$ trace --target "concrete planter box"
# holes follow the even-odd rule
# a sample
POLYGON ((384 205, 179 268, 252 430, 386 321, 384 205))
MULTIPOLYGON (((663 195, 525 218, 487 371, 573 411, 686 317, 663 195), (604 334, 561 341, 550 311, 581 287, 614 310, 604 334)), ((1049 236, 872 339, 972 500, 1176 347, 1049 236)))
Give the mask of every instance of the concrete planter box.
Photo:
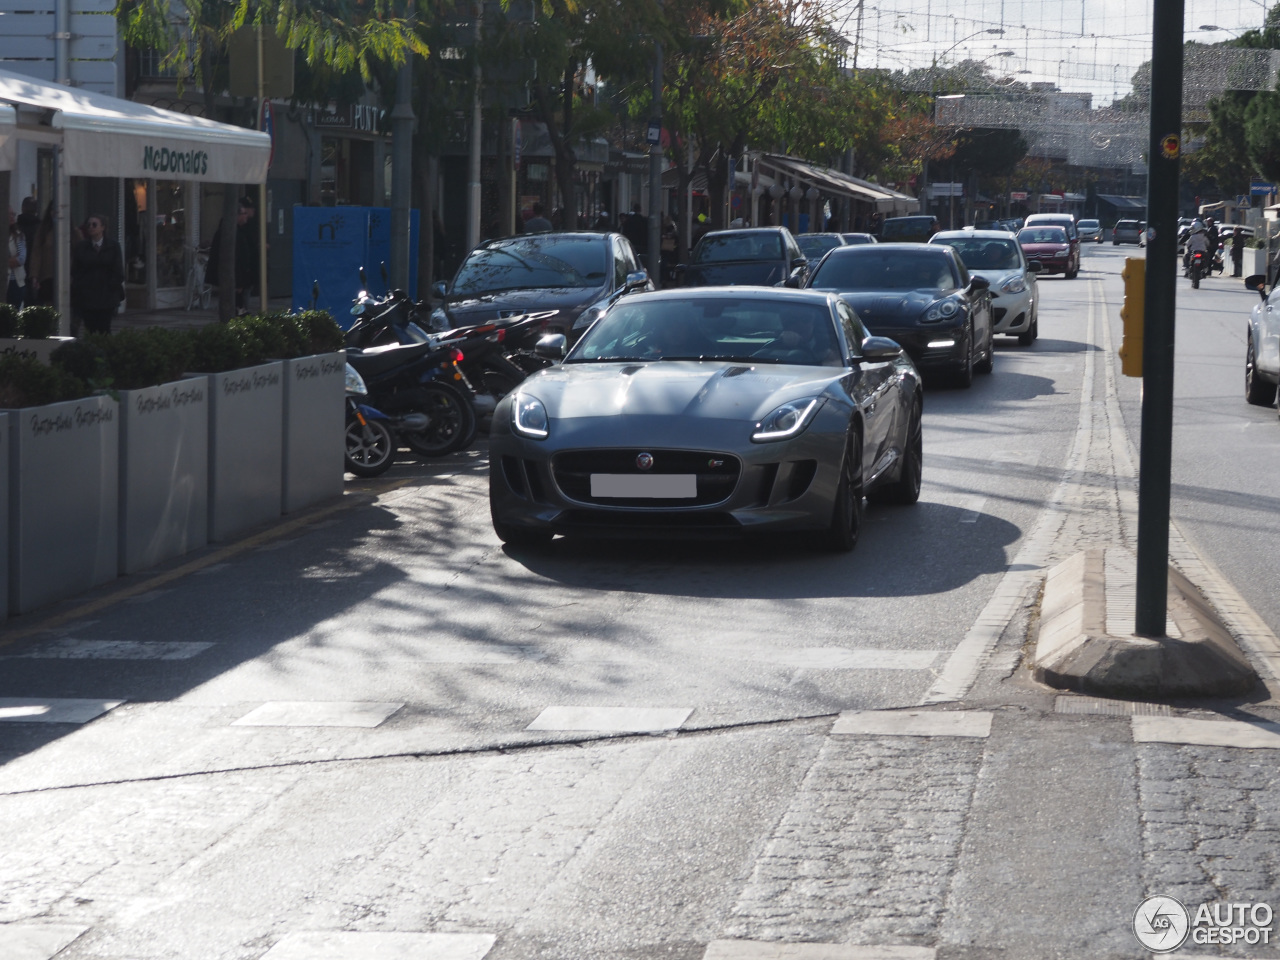
POLYGON ((1245 249, 1243 264, 1245 276, 1264 275, 1268 274, 1267 265, 1267 250, 1263 248, 1245 249))
POLYGON ((122 575, 133 573, 207 544, 209 524, 209 379, 195 378, 139 390, 121 391, 119 479, 119 564, 122 575))
POLYGON ((296 511, 315 503, 341 496, 344 485, 344 436, 345 352, 335 352, 284 361, 284 393, 283 410, 284 428, 282 470, 282 509, 284 513, 296 511))
POLYGON ((53 351, 63 344, 75 339, 70 337, 53 337, 40 339, 18 338, 0 338, 0 354, 7 353, 29 354, 36 357, 45 363, 49 363, 49 358, 53 351))
POLYGON ((209 403, 209 541, 225 541, 281 515, 282 499, 284 363, 279 361, 207 376, 209 403))
POLYGON ((8 413, 0 411, 0 622, 7 618, 9 610, 9 552, 10 548, 9 525, 9 481, 10 477, 9 464, 10 435, 9 430, 10 417, 8 413))
POLYGON ((12 411, 9 418, 9 613, 22 614, 57 600, 77 595, 118 575, 118 487, 119 415, 117 401, 105 396, 12 411))

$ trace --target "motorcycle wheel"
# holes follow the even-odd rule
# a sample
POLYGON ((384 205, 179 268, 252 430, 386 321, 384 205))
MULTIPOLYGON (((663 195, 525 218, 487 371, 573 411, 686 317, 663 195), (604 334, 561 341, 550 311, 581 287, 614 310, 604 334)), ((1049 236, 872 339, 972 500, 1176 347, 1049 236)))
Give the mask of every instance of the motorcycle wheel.
POLYGON ((379 476, 389 470, 393 463, 397 445, 390 431, 385 424, 377 420, 367 419, 363 425, 358 419, 352 417, 347 420, 345 442, 345 470, 355 475, 366 478, 379 476))
POLYGON ((469 447, 473 443, 478 431, 478 421, 473 406, 462 393, 453 387, 442 383, 427 383, 398 397, 397 412, 413 411, 427 414, 429 421, 427 428, 419 432, 405 431, 402 437, 407 446, 421 457, 435 457, 469 447))

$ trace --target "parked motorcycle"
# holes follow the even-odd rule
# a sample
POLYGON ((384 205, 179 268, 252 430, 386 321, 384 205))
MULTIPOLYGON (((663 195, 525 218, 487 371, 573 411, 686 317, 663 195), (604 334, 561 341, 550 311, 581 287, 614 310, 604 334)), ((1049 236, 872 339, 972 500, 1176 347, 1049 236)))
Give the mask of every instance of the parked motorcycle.
POLYGON ((468 447, 478 433, 478 421, 472 396, 456 366, 461 354, 452 347, 428 343, 406 345, 395 344, 364 349, 349 349, 346 358, 367 383, 371 403, 392 417, 418 413, 426 415, 426 423, 417 428, 407 427, 397 433, 410 449, 422 456, 435 457, 468 447))
POLYGON ((392 466, 398 445, 397 434, 401 432, 412 433, 425 430, 429 423, 425 414, 411 413, 392 418, 375 407, 358 399, 368 397, 367 385, 351 363, 346 364, 346 421, 344 458, 346 471, 365 478, 376 477, 386 472, 392 466))

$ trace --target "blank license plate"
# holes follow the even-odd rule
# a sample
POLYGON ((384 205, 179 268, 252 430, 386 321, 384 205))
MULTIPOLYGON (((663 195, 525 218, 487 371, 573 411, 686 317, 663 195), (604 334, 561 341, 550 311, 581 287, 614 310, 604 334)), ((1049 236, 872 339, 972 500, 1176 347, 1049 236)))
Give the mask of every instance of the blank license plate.
POLYGON ((660 498, 664 499, 697 498, 696 475, 661 474, 655 475, 611 474, 590 474, 591 496, 595 498, 660 498))

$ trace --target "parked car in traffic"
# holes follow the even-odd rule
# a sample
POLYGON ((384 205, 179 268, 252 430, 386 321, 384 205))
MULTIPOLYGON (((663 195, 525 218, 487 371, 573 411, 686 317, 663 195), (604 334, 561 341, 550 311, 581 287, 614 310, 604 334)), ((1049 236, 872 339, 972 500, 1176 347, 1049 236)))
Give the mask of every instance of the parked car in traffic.
POLYGON ((882 223, 879 238, 880 242, 907 242, 924 243, 941 228, 936 217, 929 215, 918 215, 884 219, 882 223))
POLYGON ((944 244, 954 249, 971 275, 983 278, 989 283, 993 312, 993 333, 1017 337, 1022 346, 1029 345, 1038 338, 1038 292, 1035 279, 1041 265, 1027 260, 1017 239, 1006 231, 985 231, 967 229, 959 231, 942 231, 931 239, 930 244, 944 244))
POLYGON ((1103 229, 1100 221, 1096 219, 1083 219, 1077 222, 1077 231, 1081 242, 1090 242, 1101 243, 1103 239, 1103 229))
POLYGON ((830 250, 836 247, 845 245, 846 242, 841 234, 832 232, 802 234, 795 237, 797 243, 810 265, 815 265, 830 250))
POLYGON ((1277 397, 1277 386, 1280 382, 1280 286, 1274 287, 1269 297, 1265 292, 1266 276, 1253 274, 1244 280, 1246 289, 1261 293, 1261 302, 1255 303, 1248 322, 1245 365, 1245 397, 1248 403, 1265 406, 1275 404, 1277 397))
POLYGON ((547 321, 546 331, 563 333, 573 339, 620 296, 654 287, 646 272, 640 268, 631 244, 622 234, 575 232, 534 234, 486 241, 468 254, 450 283, 437 283, 434 292, 442 301, 430 317, 434 329, 452 329, 537 311, 555 310, 559 313, 547 321))
POLYGON ((1073 247, 1065 229, 1061 226, 1026 226, 1016 235, 1026 260, 1040 263, 1039 274, 1064 274, 1067 279, 1075 277, 1078 271, 1078 247, 1073 247))
MULTIPOLYGON (((554 535, 717 539, 776 532, 813 539, 826 550, 850 551, 861 533, 864 497, 906 505, 918 500, 922 473, 921 381, 907 354, 891 340, 870 336, 850 306, 833 295, 777 288, 716 287, 665 291, 628 297, 615 304, 559 363, 531 376, 498 405, 490 438, 490 510, 495 533, 510 545, 538 546, 554 535)), ((564 347, 559 338, 546 338, 539 349, 554 353, 564 347)))
POLYGON ((1132 243, 1140 246, 1144 245, 1145 223, 1135 220, 1119 220, 1113 229, 1113 245, 1118 245, 1122 243, 1132 243))
POLYGON ((780 282, 801 287, 809 273, 809 262, 788 228, 777 226, 708 232, 700 239, 692 251, 689 264, 675 267, 683 286, 742 285, 771 286, 780 282))
POLYGON ((1081 245, 1075 216, 1068 213, 1041 213, 1029 215, 1025 220, 1024 228, 1047 226, 1059 226, 1064 230, 1070 250, 1070 263, 1065 272, 1066 279, 1074 279, 1078 273, 1081 261, 1081 245))
POLYGON ((875 245, 842 247, 829 253, 810 278, 809 288, 837 294, 852 306, 868 329, 875 335, 893 338, 907 350, 916 366, 926 374, 931 371, 949 376, 961 386, 971 386, 974 373, 991 373, 994 358, 992 304, 987 280, 970 275, 953 248, 944 244, 879 244, 875 245))

